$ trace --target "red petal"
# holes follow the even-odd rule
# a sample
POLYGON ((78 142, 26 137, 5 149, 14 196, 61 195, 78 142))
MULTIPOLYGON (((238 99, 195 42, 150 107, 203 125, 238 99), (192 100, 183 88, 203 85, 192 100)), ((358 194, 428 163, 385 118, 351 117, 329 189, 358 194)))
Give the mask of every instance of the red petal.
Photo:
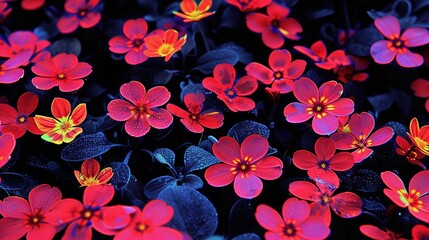
POLYGON ((126 119, 125 128, 126 132, 131 136, 136 137, 140 137, 145 135, 149 132, 150 128, 150 126, 148 122, 144 116, 139 114, 137 114, 132 117, 127 120, 126 119))
MULTIPOLYGON (((429 212, 424 211, 420 209, 419 209, 416 211, 414 211, 410 209, 410 213, 415 217, 418 219, 427 223, 429 222, 429 212)), ((428 197, 426 196, 421 199, 428 197)))
POLYGON ((4 133, 4 134, 0 136, 0 168, 4 166, 9 160, 12 153, 15 147, 16 143, 16 141, 14 137, 15 136, 10 133, 4 133))
POLYGON ((132 48, 130 39, 127 38, 123 36, 115 36, 109 40, 109 49, 111 52, 121 54, 129 52, 132 48))
POLYGON ((347 152, 342 152, 334 155, 329 164, 329 168, 335 171, 345 171, 350 169, 355 164, 354 159, 352 154, 347 152))
POLYGON ((45 0, 23 0, 21 3, 21 7, 25 10, 26 10, 30 11, 35 10, 43 6, 45 2, 45 0))
POLYGON ((298 168, 304 170, 308 170, 315 167, 318 167, 317 162, 318 164, 318 158, 312 153, 306 150, 299 150, 294 152, 292 160, 294 165, 298 168))
POLYGON ((198 11, 203 12, 208 11, 212 5, 212 0, 201 0, 201 1, 198 5, 198 11))
POLYGON ((304 122, 311 118, 315 114, 309 114, 308 110, 307 112, 308 105, 296 102, 294 102, 287 105, 284 110, 284 114, 286 118, 287 121, 291 123, 299 123, 304 122))
POLYGON ((59 73, 66 73, 68 72, 77 66, 78 62, 78 60, 77 56, 73 54, 61 53, 52 58, 52 61, 54 65, 59 73))
POLYGON ((188 112, 184 110, 173 104, 167 104, 166 109, 172 114, 183 119, 187 119, 189 118, 191 114, 188 112))
POLYGON ((296 221, 295 223, 298 225, 310 216, 310 208, 309 204, 305 201, 292 197, 293 198, 288 198, 285 202, 282 207, 282 211, 283 219, 285 222, 296 221))
POLYGON ((330 230, 327 225, 325 221, 321 218, 315 217, 309 217, 303 222, 299 225, 300 229, 301 230, 299 234, 301 238, 306 239, 326 239, 330 234, 330 230))
POLYGON ((34 120, 34 117, 27 117, 27 122, 25 124, 25 128, 29 131, 34 134, 40 135, 44 133, 43 132, 39 130, 39 129, 36 124, 34 120))
MULTIPOLYGON (((249 111, 254 109, 256 105, 255 106, 255 102, 252 99, 244 97, 237 97, 232 100, 233 108, 231 108, 227 103, 228 108, 232 111, 236 110, 237 111, 249 111)), ((224 99, 220 99, 223 100, 225 103, 225 100, 224 99)))
POLYGON ((152 108, 164 105, 166 103, 167 103, 170 98, 171 94, 166 87, 162 86, 157 86, 148 90, 146 94, 145 98, 143 102, 147 108, 152 108))
POLYGON ((275 50, 270 54, 269 59, 269 65, 273 71, 282 71, 286 69, 291 62, 292 57, 289 51, 284 49, 279 49, 281 50, 275 50))
POLYGON ((261 64, 255 62, 251 62, 253 63, 249 63, 246 67, 246 70, 248 75, 253 77, 265 84, 271 84, 274 80, 274 74, 272 70, 261 64))
POLYGON ((386 64, 392 62, 394 58, 397 53, 397 49, 392 50, 389 48, 389 44, 391 44, 391 41, 386 40, 382 40, 375 43, 371 46, 370 51, 371 55, 376 63, 382 64, 386 64))
POLYGON ((319 91, 316 85, 311 79, 307 78, 301 78, 301 79, 295 82, 294 90, 293 92, 295 97, 301 102, 305 104, 309 104, 311 105, 319 100, 319 91))
POLYGON ((349 121, 349 126, 350 130, 355 137, 358 138, 361 136, 364 139, 366 139, 372 131, 374 127, 375 123, 374 119, 372 115, 366 112, 362 112, 363 113, 359 114, 356 113, 352 115, 349 121))
POLYGON ((22 219, 21 221, 28 218, 27 215, 31 214, 31 211, 29 203, 24 199, 20 197, 14 196, 10 196, 12 197, 8 197, 4 198, 3 202, 0 202, 0 213, 3 217, 8 218, 17 218, 22 219))
POLYGON ((1 132, 4 133, 9 133, 13 134, 14 138, 17 139, 23 136, 26 132, 26 130, 25 125, 16 123, 11 123, 11 124, 3 126, 1 129, 1 132))
POLYGON ((314 117, 312 121, 312 127, 315 132, 320 135, 329 135, 336 131, 339 125, 338 119, 333 115, 329 114, 327 114, 327 115, 319 119, 318 117, 314 117))
POLYGON ((48 90, 59 85, 59 81, 55 78, 38 77, 34 77, 32 80, 32 83, 37 89, 42 90, 48 90))
POLYGON ((258 33, 260 33, 266 29, 270 27, 270 19, 265 15, 261 13, 250 13, 246 15, 246 23, 248 28, 252 31, 258 33))
POLYGON ((71 112, 71 107, 70 102, 66 99, 57 97, 56 99, 55 97, 51 105, 51 110, 54 117, 58 119, 67 118, 68 118, 71 112))
POLYGON ((280 22, 280 25, 279 30, 282 34, 285 37, 292 40, 299 40, 300 38, 300 36, 298 36, 298 33, 300 33, 304 30, 303 29, 301 25, 298 21, 293 18, 286 18, 280 22))
POLYGON ((401 190, 405 190, 406 191, 405 187, 402 181, 397 175, 392 172, 388 171, 386 171, 381 173, 381 177, 383 181, 387 186, 389 188, 396 194, 398 199, 399 199, 399 196, 397 192, 401 190))
POLYGON ((319 61, 319 56, 317 56, 315 52, 314 52, 310 49, 306 47, 302 46, 294 46, 294 49, 303 54, 309 57, 314 61, 319 61))
POLYGON ((314 64, 316 65, 316 66, 325 70, 331 70, 337 67, 338 65, 337 63, 329 62, 318 62, 314 64))
POLYGON ((145 233, 144 238, 151 239, 169 240, 172 239, 185 239, 183 236, 183 234, 177 230, 167 227, 156 227, 158 228, 154 228, 151 232, 145 233))
POLYGON ((283 163, 279 158, 271 156, 267 156, 260 160, 255 163, 255 170, 252 171, 255 175, 262 179, 267 180, 272 180, 276 179, 280 177, 282 173, 283 163))
MULTIPOLYGON (((310 178, 314 180, 319 187, 323 188, 327 185, 331 185, 328 187, 334 186, 336 189, 340 184, 340 182, 338 177, 335 172, 329 169, 316 168, 312 168, 307 172, 310 178)), ((353 158, 352 156, 352 160, 353 162, 353 158)))
POLYGON ((399 36, 400 32, 400 27, 399 22, 396 17, 392 16, 383 16, 385 17, 377 18, 375 19, 374 23, 377 29, 386 37, 390 39, 394 38, 394 34, 395 35, 399 36))
POLYGON ((123 97, 128 100, 135 105, 140 107, 143 103, 144 99, 146 95, 146 90, 144 86, 141 82, 135 81, 131 81, 128 83, 123 84, 120 88, 120 92, 123 97))
POLYGON ((224 89, 232 88, 236 77, 236 72, 234 68, 231 64, 227 63, 223 63, 225 64, 217 64, 214 69, 213 71, 214 77, 218 83, 219 83, 221 88, 224 89))
POLYGON ((282 34, 278 32, 274 32, 273 29, 269 28, 267 28, 262 31, 262 40, 264 44, 268 47, 272 49, 276 49, 282 47, 284 43, 284 38, 282 34))
POLYGON ((267 10, 268 16, 272 19, 276 19, 280 20, 285 18, 289 15, 290 9, 287 7, 279 4, 275 2, 272 2, 271 4, 267 6, 267 10))
POLYGON ((124 228, 131 222, 131 218, 130 214, 136 214, 137 210, 139 213, 140 211, 141 210, 136 207, 131 207, 119 205, 115 205, 117 206, 107 207, 103 209, 103 215, 102 217, 104 226, 109 229, 114 230, 119 230, 124 228))
POLYGON ((49 77, 57 77, 58 71, 57 73, 57 68, 55 67, 51 61, 39 61, 41 62, 37 62, 31 69, 33 73, 40 76, 49 77))
POLYGON ((238 196, 242 198, 251 199, 258 196, 262 191, 263 185, 261 180, 255 175, 251 174, 247 174, 247 176, 240 172, 236 177, 234 183, 234 190, 238 196))
POLYGON ((61 200, 62 196, 61 191, 56 187, 52 187, 52 189, 49 185, 45 184, 42 184, 37 186, 30 191, 28 199, 32 210, 33 215, 39 211, 43 214, 44 214, 53 208, 55 204, 61 200))
POLYGON ((238 159, 239 161, 241 158, 241 151, 240 146, 237 141, 233 138, 231 137, 225 136, 220 138, 218 142, 214 143, 212 147, 213 154, 223 162, 228 164, 231 165, 235 166, 234 160, 238 159))
POLYGON ((358 163, 364 160, 370 156, 373 152, 373 150, 366 147, 362 147, 364 148, 359 148, 352 152, 352 153, 355 163, 358 163))
POLYGON ((46 214, 45 219, 47 223, 57 226, 62 225, 76 219, 80 217, 81 211, 84 209, 82 203, 81 203, 75 199, 68 198, 66 199, 60 200, 53 208, 50 212, 46 214))
POLYGON ((25 227, 25 220, 23 219, 9 217, 5 217, 1 219, 0 220, 0 233, 3 239, 9 240, 20 239, 26 234, 28 230, 29 229, 25 227))
POLYGON ((361 214, 362 210, 362 201, 359 196, 354 193, 350 192, 343 192, 331 197, 331 201, 330 205, 333 211, 338 215, 343 218, 350 218, 355 217, 361 214))
POLYGON ((92 71, 92 66, 89 64, 85 62, 79 62, 76 66, 67 73, 67 77, 70 79, 80 79, 88 76, 92 71))
POLYGON ((315 152, 319 160, 330 160, 334 155, 336 149, 335 146, 335 142, 331 139, 324 137, 322 137, 318 139, 315 144, 315 152))
POLYGON ((280 93, 281 94, 289 93, 289 92, 293 91, 294 86, 295 82, 292 80, 288 79, 284 79, 282 80, 278 80, 274 81, 271 87, 273 91, 276 91, 280 93))
POLYGON ((180 5, 181 10, 185 13, 191 13, 195 11, 196 9, 197 11, 197 5, 195 1, 193 0, 183 0, 180 5))
POLYGON ((172 29, 169 29, 164 32, 164 43, 171 44, 175 44, 178 39, 179 34, 178 33, 176 30, 172 29))
POLYGON ((332 80, 324 83, 320 86, 319 93, 320 102, 324 104, 332 103, 336 100, 342 95, 343 89, 342 85, 336 81, 332 80))
POLYGON ((53 118, 44 116, 36 115, 34 118, 36 124, 40 131, 44 132, 44 133, 53 131, 56 127, 56 126, 59 122, 53 118))
POLYGON ((131 118, 135 114, 131 111, 136 108, 135 106, 127 101, 120 99, 114 99, 108 104, 107 108, 109 116, 114 120, 119 121, 125 121, 131 118))
POLYGON ((331 63, 335 63, 338 66, 347 66, 352 64, 352 62, 349 57, 348 58, 343 50, 336 50, 330 54, 329 55, 327 59, 327 61, 331 63))
POLYGON ((354 101, 348 98, 340 98, 328 105, 328 106, 325 111, 333 115, 341 117, 342 116, 347 116, 354 112, 354 101))
POLYGON ((202 133, 204 130, 203 126, 198 122, 195 120, 188 118, 186 119, 182 119, 180 120, 189 131, 196 133, 202 133))
POLYGON ((220 128, 223 124, 224 116, 222 113, 215 110, 207 110, 203 112, 199 115, 199 117, 198 122, 202 125, 207 128, 214 129, 220 128))
POLYGON ((131 19, 127 20, 123 26, 123 31, 126 37, 129 39, 133 40, 137 38, 142 38, 147 34, 148 26, 146 21, 142 18, 137 18, 139 19, 131 19))
POLYGON ((406 48, 404 52, 397 52, 396 57, 397 63, 401 66, 407 68, 417 67, 423 64, 423 58, 420 54, 414 53, 413 53, 407 49, 406 48))
POLYGON ((241 159, 245 159, 249 158, 248 162, 253 163, 257 161, 263 157, 267 153, 269 145, 267 140, 263 137, 257 134, 253 134, 245 138, 241 144, 241 159))
POLYGON ((81 19, 79 23, 82 28, 90 28, 94 26, 99 22, 101 18, 101 14, 98 12, 88 12, 85 17, 86 18, 81 19))
POLYGON ((69 143, 73 141, 76 137, 78 135, 82 133, 83 131, 83 129, 79 127, 73 127, 75 128, 71 128, 66 134, 62 136, 64 143, 69 143))
POLYGON ((92 239, 92 224, 88 226, 82 224, 78 221, 73 221, 73 222, 69 224, 62 238, 62 240, 72 240, 77 239, 88 240, 92 239))
POLYGON ((29 115, 34 112, 34 111, 37 107, 39 101, 38 98, 37 94, 35 94, 31 92, 26 92, 19 97, 17 104, 17 109, 20 114, 29 115))
POLYGON ((59 82, 59 90, 63 92, 70 92, 75 91, 79 89, 84 85, 84 81, 81 79, 73 80, 65 79, 61 81, 57 81, 58 84, 59 82))
POLYGON ((370 225, 361 225, 359 229, 363 234, 373 239, 391 239, 391 236, 387 232, 382 230, 377 227, 370 225))
POLYGON ((168 127, 172 124, 173 120, 171 113, 164 109, 153 108, 151 109, 150 110, 150 115, 148 118, 146 115, 146 119, 150 126, 151 126, 157 129, 164 129, 168 127))
POLYGON ((323 59, 325 59, 327 56, 327 50, 325 45, 322 40, 319 40, 312 44, 310 48, 313 53, 315 53, 315 55, 323 59))
POLYGON ((206 77, 202 82, 203 87, 211 91, 217 95, 224 95, 224 88, 218 81, 218 80, 212 77, 206 77))
POLYGON ((166 224, 173 218, 174 212, 173 208, 165 203, 163 200, 151 200, 151 201, 147 203, 144 207, 142 211, 141 217, 141 221, 148 222, 151 227, 156 227, 161 226, 166 224))
POLYGON ((17 122, 17 119, 19 116, 18 112, 12 107, 10 105, 2 103, 0 103, 0 124, 3 125, 7 125, 12 124, 17 122))
POLYGON ((412 238, 417 240, 422 240, 429 237, 429 228, 426 227, 426 226, 419 224, 417 225, 415 225, 412 229, 412 238))
POLYGON ((96 177, 99 174, 100 170, 100 166, 97 160, 93 159, 88 159, 83 162, 81 166, 81 172, 84 177, 88 179, 92 179, 96 177))
POLYGON ((104 206, 108 203, 110 202, 114 195, 115 191, 113 186, 111 185, 97 185, 93 186, 90 186, 85 189, 83 197, 83 202, 86 207, 90 206, 93 207, 100 207, 104 206))
POLYGON ((20 68, 16 68, 18 69, 13 69, 0 71, 0 83, 9 84, 14 83, 21 79, 24 75, 24 70, 20 68))
POLYGON ((260 204, 257 208, 255 213, 255 217, 257 221, 264 229, 275 232, 282 232, 284 224, 285 224, 281 216, 272 208, 267 205, 263 204, 260 204))
POLYGON ((354 149, 354 141, 357 141, 355 137, 352 134, 343 132, 345 133, 335 133, 329 137, 335 142, 335 144, 337 149, 343 150, 347 150, 354 149))
POLYGON ((318 188, 317 186, 312 183, 305 181, 295 181, 289 184, 289 192, 295 196, 301 199, 312 201, 319 201, 320 199, 321 193, 318 188))
POLYGON ((302 60, 296 60, 292 62, 291 62, 289 66, 286 68, 285 73, 285 78, 296 79, 298 78, 304 73, 306 65, 306 61, 302 60))
POLYGON ((135 65, 145 62, 148 58, 144 53, 145 48, 142 48, 142 49, 138 51, 132 50, 128 52, 125 56, 125 60, 128 64, 135 65))
POLYGON ((405 30, 401 36, 401 38, 405 38, 407 41, 408 42, 407 47, 415 47, 424 45, 428 43, 429 43, 429 34, 427 30, 427 29, 419 27, 413 27, 405 30))
POLYGON ((375 131, 367 140, 367 142, 371 141, 371 145, 367 145, 370 146, 378 146, 383 144, 389 141, 393 136, 394 132, 392 128, 388 127, 384 127, 375 131))
POLYGON ((238 96, 247 96, 255 92, 258 86, 257 81, 254 77, 248 76, 243 76, 243 77, 239 79, 233 87, 233 88, 238 96))
POLYGON ((100 184, 105 184, 112 178, 114 174, 112 169, 111 167, 107 167, 107 168, 102 169, 97 178, 99 180, 100 184))
POLYGON ((424 98, 428 98, 429 96, 429 81, 425 79, 421 78, 418 78, 411 83, 410 88, 414 91, 414 95, 418 97, 424 98))
POLYGON ((409 190, 412 191, 413 189, 420 193, 420 196, 422 196, 428 193, 429 193, 429 187, 427 183, 427 182, 429 175, 429 170, 424 170, 426 171, 421 171, 419 172, 415 175, 413 177, 410 181, 409 186, 409 190))
POLYGON ((2 70, 7 69, 5 70, 14 69, 26 63, 28 63, 29 60, 33 54, 33 50, 24 50, 11 57, 2 64, 3 68, 4 69, 2 70))
POLYGON ((216 187, 222 187, 228 185, 233 182, 236 176, 237 175, 233 174, 231 169, 235 168, 230 166, 232 165, 224 164, 216 164, 214 165, 209 167, 206 171, 204 175, 204 177, 209 184, 216 187))
POLYGON ((72 120, 73 125, 79 125, 86 119, 87 113, 86 104, 84 103, 82 103, 77 106, 76 107, 73 111, 70 117, 71 122, 72 120))

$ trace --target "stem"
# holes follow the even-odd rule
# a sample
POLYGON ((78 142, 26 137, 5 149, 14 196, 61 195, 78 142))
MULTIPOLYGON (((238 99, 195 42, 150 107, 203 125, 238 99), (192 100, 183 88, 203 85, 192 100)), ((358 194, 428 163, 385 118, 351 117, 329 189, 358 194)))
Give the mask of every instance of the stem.
POLYGON ((349 36, 349 31, 351 28, 350 20, 348 12, 347 0, 342 0, 343 6, 343 10, 346 24, 345 35, 345 41, 347 41, 349 36))
POLYGON ((202 132, 199 140, 197 145, 201 145, 200 144, 203 138, 204 134, 204 132, 202 132))
POLYGON ((200 22, 195 23, 197 24, 198 30, 200 32, 203 39, 204 44, 206 52, 210 51, 209 50, 209 48, 206 36, 204 31, 202 27, 200 22))
POLYGON ((124 159, 123 163, 127 165, 128 165, 130 157, 133 152, 133 150, 132 150, 128 151, 128 152, 124 159))

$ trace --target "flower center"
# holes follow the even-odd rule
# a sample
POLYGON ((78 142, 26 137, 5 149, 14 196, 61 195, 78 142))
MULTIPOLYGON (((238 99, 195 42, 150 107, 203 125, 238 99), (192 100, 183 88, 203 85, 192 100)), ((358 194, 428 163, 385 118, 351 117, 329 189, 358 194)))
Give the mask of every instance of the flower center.
POLYGON ((19 124, 20 123, 25 123, 27 119, 26 116, 19 116, 17 120, 19 124))
POLYGON ((37 223, 39 222, 39 218, 37 217, 33 217, 32 222, 36 224, 37 223))
POLYGON ((63 132, 68 132, 72 126, 73 125, 68 122, 65 122, 60 125, 60 130, 63 132))
POLYGON ((271 22, 271 26, 274 28, 278 28, 280 25, 280 21, 277 19, 273 19, 271 22))
POLYGON ((148 227, 147 225, 142 223, 138 223, 136 226, 136 230, 140 232, 144 232, 147 228, 148 227))
POLYGON ((174 48, 172 44, 163 43, 159 48, 158 50, 158 54, 163 57, 168 55, 172 53, 173 51, 174 53, 174 48))
POLYGON ((249 164, 250 161, 252 161, 252 157, 248 156, 247 156, 242 159, 234 159, 233 162, 235 165, 235 167, 232 167, 231 170, 233 174, 237 174, 240 172, 245 174, 245 175, 250 171, 252 171, 256 169, 256 166, 253 164, 249 164))
POLYGON ((325 205, 330 203, 330 201, 331 201, 329 196, 325 195, 323 195, 322 198, 322 204, 325 205))
POLYGON ((144 42, 142 38, 137 38, 133 40, 132 43, 133 47, 136 48, 140 48, 144 42))
POLYGON ((79 8, 78 15, 78 16, 82 17, 86 16, 87 12, 88 14, 88 9, 84 8, 80 9, 79 8))
POLYGON ((197 115, 191 115, 191 119, 193 120, 197 120, 197 115))
POLYGON ((277 71, 279 72, 275 72, 274 75, 274 77, 276 80, 284 78, 283 77, 283 72, 277 71))
POLYGON ((236 97, 236 92, 232 89, 227 89, 226 91, 225 89, 225 94, 228 98, 233 99, 236 97))
POLYGON ((63 73, 57 75, 59 76, 56 76, 60 79, 64 79, 65 78, 65 74, 61 74, 63 73))
POLYGON ((423 206, 423 201, 419 199, 421 193, 419 192, 415 189, 411 189, 410 192, 411 193, 407 193, 405 189, 401 189, 403 190, 398 190, 398 193, 400 196, 401 201, 408 205, 410 210, 414 212, 418 212, 423 206))
POLYGON ((292 237, 296 235, 296 229, 294 225, 292 224, 287 224, 283 229, 283 234, 289 237, 292 237))
POLYGON ((92 212, 91 210, 86 210, 82 212, 82 218, 85 219, 89 219, 91 218, 93 213, 92 212))
POLYGON ((319 164, 319 167, 323 169, 327 169, 328 167, 328 166, 327 162, 323 161, 322 160, 319 164))

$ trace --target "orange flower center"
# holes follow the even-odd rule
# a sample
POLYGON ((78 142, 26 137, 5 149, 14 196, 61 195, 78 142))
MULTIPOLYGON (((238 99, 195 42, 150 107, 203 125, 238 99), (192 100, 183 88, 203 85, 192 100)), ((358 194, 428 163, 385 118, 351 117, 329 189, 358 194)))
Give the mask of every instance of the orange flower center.
POLYGON ((283 72, 277 71, 279 72, 275 72, 274 77, 275 79, 279 79, 283 78, 283 72))
POLYGON ((415 189, 411 189, 409 194, 405 189, 401 189, 403 190, 398 190, 398 193, 400 196, 401 201, 408 205, 409 209, 414 212, 418 212, 423 206, 423 201, 419 199, 421 193, 419 192, 415 189))
POLYGON ((314 97, 308 100, 308 103, 310 106, 306 108, 306 110, 309 114, 313 115, 314 113, 316 117, 320 119, 326 116, 327 116, 327 110, 334 110, 335 108, 332 104, 328 104, 328 98, 327 98, 324 96, 322 96, 319 101, 314 97))
POLYGON ((64 79, 65 78, 65 74, 61 74, 63 73, 57 75, 59 76, 56 76, 60 79, 64 79))
POLYGON ((275 28, 278 28, 280 25, 280 21, 277 19, 273 19, 271 22, 271 26, 275 28))
POLYGON ((136 48, 140 48, 144 42, 142 38, 137 38, 133 40, 132 43, 133 47, 136 48))
POLYGON ((78 15, 78 16, 83 17, 88 13, 88 9, 84 8, 80 9, 79 8, 78 15))
POLYGON ((197 115, 191 115, 191 119, 193 120, 197 120, 197 115))
POLYGON ((329 201, 331 201, 329 196, 325 195, 323 195, 322 198, 322 204, 325 204, 323 205, 328 204, 331 202, 329 201))
POLYGON ((39 222, 39 218, 35 217, 33 217, 32 222, 34 223, 38 223, 39 222))
POLYGON ((65 122, 60 125, 60 130, 63 132, 69 132, 71 127, 72 127, 72 124, 68 122, 65 122))
POLYGON ((248 156, 247 156, 242 159, 233 159, 233 163, 235 166, 231 168, 231 170, 234 175, 239 173, 240 172, 244 174, 243 176, 246 177, 249 172, 250 171, 254 171, 256 168, 257 167, 253 164, 248 163, 251 161, 252 161, 252 157, 248 156))
POLYGON ((136 226, 136 230, 140 232, 144 232, 148 227, 147 225, 142 223, 138 223, 136 226))
POLYGON ((326 162, 322 161, 321 163, 320 161, 319 167, 323 169, 326 169, 328 165, 327 164, 326 162))
POLYGON ((21 117, 18 117, 17 121, 19 122, 17 123, 22 123, 26 122, 26 117, 24 116, 20 116, 21 117))
POLYGON ((228 90, 224 90, 226 91, 224 92, 227 97, 231 99, 234 99, 236 96, 236 92, 232 89, 226 89, 228 90))
POLYGON ((294 224, 292 223, 288 223, 290 224, 286 224, 283 229, 283 233, 285 236, 292 237, 296 235, 297 231, 297 230, 294 224))
POLYGON ((82 218, 85 219, 89 219, 91 218, 93 214, 91 210, 86 210, 82 212, 82 218))
POLYGON ((168 55, 174 52, 174 46, 172 44, 164 43, 159 47, 158 52, 158 54, 163 57, 168 55))
POLYGON ((408 40, 404 38, 399 37, 399 35, 398 34, 394 34, 390 36, 391 42, 389 42, 388 47, 391 51, 397 51, 400 53, 404 53, 408 44, 408 40))

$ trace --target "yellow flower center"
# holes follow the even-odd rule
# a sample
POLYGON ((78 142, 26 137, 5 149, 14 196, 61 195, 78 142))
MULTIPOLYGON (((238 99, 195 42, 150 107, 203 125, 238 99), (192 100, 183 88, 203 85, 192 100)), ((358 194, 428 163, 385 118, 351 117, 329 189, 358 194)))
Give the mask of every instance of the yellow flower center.
POLYGON ((158 52, 158 54, 163 57, 168 55, 172 53, 173 51, 174 53, 174 46, 171 44, 164 43, 159 47, 158 52))
POLYGON ((20 123, 24 123, 26 120, 27 119, 23 116, 22 116, 18 118, 18 122, 20 123))
POLYGON ((87 210, 83 212, 82 216, 84 219, 88 219, 92 217, 92 212, 89 210, 87 210))
POLYGON ((64 79, 65 78, 65 74, 61 74, 63 73, 57 75, 59 76, 56 76, 60 79, 64 79))
POLYGON ((39 218, 35 217, 32 219, 33 224, 34 223, 38 223, 39 222, 39 218))
POLYGON ((136 226, 137 231, 142 232, 146 230, 148 226, 146 224, 140 223, 136 226))

